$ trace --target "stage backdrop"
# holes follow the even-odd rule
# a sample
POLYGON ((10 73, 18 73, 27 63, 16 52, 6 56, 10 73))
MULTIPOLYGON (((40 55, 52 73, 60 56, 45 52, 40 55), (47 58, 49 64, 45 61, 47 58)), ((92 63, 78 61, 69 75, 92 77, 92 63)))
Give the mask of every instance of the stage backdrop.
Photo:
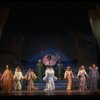
POLYGON ((6 22, 0 42, 0 63, 2 67, 5 63, 9 63, 13 65, 12 66, 18 65, 25 66, 29 65, 34 66, 34 62, 35 63, 42 57, 46 54, 51 53, 52 51, 56 53, 61 56, 62 60, 66 65, 70 65, 75 67, 79 67, 81 65, 89 66, 93 63, 97 63, 97 44, 96 39, 94 36, 90 25, 88 13, 88 9, 85 8, 80 4, 74 6, 74 4, 63 4, 59 5, 55 4, 47 4, 43 3, 45 4, 39 4, 32 6, 27 5, 27 6, 18 6, 13 5, 13 7, 8 7, 10 8, 10 12, 6 22), (72 8, 74 7, 75 9, 72 8))

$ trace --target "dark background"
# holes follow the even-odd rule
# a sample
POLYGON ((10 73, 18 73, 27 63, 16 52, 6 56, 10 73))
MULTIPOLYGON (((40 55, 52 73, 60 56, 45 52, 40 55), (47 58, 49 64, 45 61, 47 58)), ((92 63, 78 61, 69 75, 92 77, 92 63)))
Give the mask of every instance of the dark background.
MULTIPOLYGON (((64 53, 67 58, 66 61, 68 64, 73 63, 70 61, 76 61, 75 64, 76 64, 74 67, 82 65, 82 64, 87 66, 87 67, 94 63, 98 64, 99 63, 98 52, 98 46, 95 38, 92 32, 92 30, 89 21, 88 11, 92 9, 96 9, 95 7, 97 3, 98 2, 9 2, 5 1, 7 2, 1 2, 1 6, 3 6, 10 9, 10 12, 5 25, 4 28, 0 41, 0 62, 1 66, 6 65, 4 64, 9 63, 13 65, 13 66, 18 65, 22 65, 26 66, 28 62, 29 63, 34 63, 34 61, 30 60, 35 56, 33 55, 39 54, 43 50, 47 50, 48 48, 52 48, 64 53)), ((39 57, 36 56, 38 59, 39 57)))

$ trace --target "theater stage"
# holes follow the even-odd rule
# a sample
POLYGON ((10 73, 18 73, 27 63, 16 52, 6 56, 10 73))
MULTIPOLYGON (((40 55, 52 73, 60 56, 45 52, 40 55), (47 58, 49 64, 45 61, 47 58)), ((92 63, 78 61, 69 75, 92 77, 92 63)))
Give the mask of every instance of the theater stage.
POLYGON ((11 91, 13 92, 8 94, 6 93, 2 92, 4 91, 0 91, 0 96, 36 96, 41 95, 39 96, 49 95, 47 96, 51 95, 50 96, 54 95, 52 96, 57 95, 66 95, 64 96, 69 95, 100 95, 100 90, 99 90, 96 92, 92 92, 89 90, 85 90, 87 91, 82 92, 78 90, 73 90, 69 91, 63 90, 55 90, 55 91, 51 93, 47 93, 42 90, 37 90, 33 91, 11 91))

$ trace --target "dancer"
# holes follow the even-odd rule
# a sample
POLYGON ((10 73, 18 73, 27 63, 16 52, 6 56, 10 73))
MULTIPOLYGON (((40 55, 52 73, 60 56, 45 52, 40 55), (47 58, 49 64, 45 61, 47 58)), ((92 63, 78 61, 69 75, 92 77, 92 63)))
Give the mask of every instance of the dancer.
POLYGON ((27 90, 31 91, 34 90, 35 90, 34 81, 35 81, 37 77, 31 68, 30 67, 28 71, 25 76, 25 77, 28 81, 27 90))
POLYGON ((98 88, 98 80, 100 76, 98 70, 98 66, 97 68, 96 64, 91 64, 93 65, 89 68, 90 70, 89 75, 90 81, 91 79, 90 89, 91 91, 96 92, 98 88))
POLYGON ((46 68, 45 73, 45 78, 44 76, 43 80, 46 81, 46 86, 44 90, 45 91, 49 93, 52 93, 55 89, 55 83, 53 83, 57 80, 57 76, 56 78, 54 74, 55 74, 55 72, 51 66, 50 66, 46 68))
POLYGON ((88 78, 88 75, 85 70, 84 66, 81 66, 79 69, 77 76, 79 78, 80 82, 79 89, 81 91, 85 91, 83 90, 87 89, 86 78, 87 76, 88 78))
POLYGON ((15 69, 14 80, 14 90, 22 90, 22 87, 21 80, 24 79, 24 78, 19 66, 15 69))
POLYGON ((72 80, 74 77, 73 73, 70 66, 68 66, 64 74, 64 79, 66 79, 68 81, 67 86, 67 90, 71 90, 72 88, 72 80))
POLYGON ((10 69, 8 63, 6 66, 6 69, 3 74, 1 78, 2 83, 3 87, 3 89, 6 93, 10 93, 13 89, 13 80, 14 80, 12 71, 10 69))
POLYGON ((37 68, 36 66, 37 76, 37 80, 38 82, 42 82, 42 80, 44 72, 44 67, 42 63, 41 59, 39 59, 37 65, 36 63, 37 68))
POLYGON ((58 69, 57 73, 58 77, 57 75, 58 79, 58 80, 62 80, 63 74, 62 76, 63 70, 63 65, 60 60, 59 58, 59 61, 57 65, 57 71, 58 69))
POLYGON ((2 73, 0 71, 0 90, 2 90, 2 80, 1 82, 2 73))

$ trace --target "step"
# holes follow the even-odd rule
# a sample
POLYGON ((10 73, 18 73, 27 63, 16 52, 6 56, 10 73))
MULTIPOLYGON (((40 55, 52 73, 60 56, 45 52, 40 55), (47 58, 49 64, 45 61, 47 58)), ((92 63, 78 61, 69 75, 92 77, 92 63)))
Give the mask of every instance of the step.
MULTIPOLYGON (((67 83, 55 83, 55 86, 66 86, 67 83)), ((37 86, 45 86, 47 84, 45 83, 33 83, 37 86)), ((73 83, 74 86, 78 85, 78 83, 73 83)))
MULTIPOLYGON (((55 82, 55 88, 56 90, 60 89, 65 90, 66 88, 67 83, 65 82, 55 82)), ((40 82, 42 83, 35 83, 35 86, 40 89, 44 89, 46 85, 46 83, 44 82, 40 82)), ((73 83, 72 88, 78 88, 79 87, 79 83, 78 85, 75 81, 75 83, 73 83)))

